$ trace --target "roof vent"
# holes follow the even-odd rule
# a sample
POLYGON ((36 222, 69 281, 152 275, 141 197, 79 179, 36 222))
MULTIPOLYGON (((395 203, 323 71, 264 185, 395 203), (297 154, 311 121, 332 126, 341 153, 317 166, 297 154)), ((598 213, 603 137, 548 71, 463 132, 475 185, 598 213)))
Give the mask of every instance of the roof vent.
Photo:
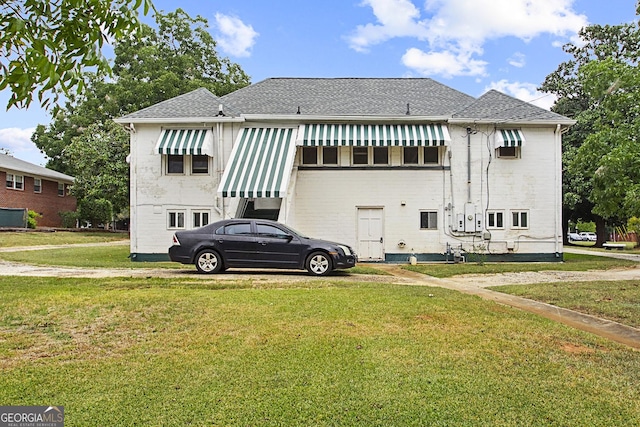
POLYGON ((297 115, 301 114, 301 109, 299 105, 297 108, 297 110, 296 114, 299 114, 297 115))
POLYGON ((410 105, 408 102, 407 105, 406 115, 410 115, 410 105))

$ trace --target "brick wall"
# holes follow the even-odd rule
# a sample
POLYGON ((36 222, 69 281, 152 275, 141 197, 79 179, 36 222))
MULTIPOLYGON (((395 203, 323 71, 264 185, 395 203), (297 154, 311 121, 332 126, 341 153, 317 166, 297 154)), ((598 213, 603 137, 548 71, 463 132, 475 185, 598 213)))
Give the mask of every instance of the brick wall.
POLYGON ((0 207, 17 208, 25 208, 37 212, 43 216, 37 220, 38 226, 43 227, 62 227, 62 220, 58 213, 61 211, 75 211, 77 206, 75 197, 66 194, 63 196, 58 196, 58 182, 42 179, 42 188, 40 193, 34 193, 34 177, 24 176, 24 188, 21 190, 10 189, 6 188, 6 172, 0 170, 0 207))

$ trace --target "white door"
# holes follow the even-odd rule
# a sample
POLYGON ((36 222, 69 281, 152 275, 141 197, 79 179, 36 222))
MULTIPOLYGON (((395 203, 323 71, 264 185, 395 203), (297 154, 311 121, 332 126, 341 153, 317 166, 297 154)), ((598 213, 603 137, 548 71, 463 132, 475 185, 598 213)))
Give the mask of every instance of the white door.
POLYGON ((383 208, 358 208, 358 259, 366 261, 369 260, 384 260, 383 241, 383 208))

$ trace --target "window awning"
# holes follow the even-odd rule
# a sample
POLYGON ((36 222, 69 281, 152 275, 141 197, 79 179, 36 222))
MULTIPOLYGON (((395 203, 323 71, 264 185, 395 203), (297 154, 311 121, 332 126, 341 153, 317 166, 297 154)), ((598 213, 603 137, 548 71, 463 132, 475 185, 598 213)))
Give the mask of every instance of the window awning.
POLYGON ((447 126, 443 124, 397 124, 375 125, 347 124, 306 124, 299 127, 297 145, 306 146, 437 146, 444 145, 450 141, 450 137, 447 126))
POLYGON ((497 129, 495 136, 495 147, 518 147, 522 146, 525 142, 525 140, 521 130, 515 129, 497 129))
POLYGON ((163 129, 156 145, 156 150, 159 154, 178 155, 206 155, 212 157, 214 153, 213 134, 210 129, 163 129))
POLYGON ((245 197, 249 198, 258 197, 284 197, 288 187, 296 151, 295 140, 296 129, 288 128, 243 128, 237 138, 228 163, 217 191, 224 197, 245 197))

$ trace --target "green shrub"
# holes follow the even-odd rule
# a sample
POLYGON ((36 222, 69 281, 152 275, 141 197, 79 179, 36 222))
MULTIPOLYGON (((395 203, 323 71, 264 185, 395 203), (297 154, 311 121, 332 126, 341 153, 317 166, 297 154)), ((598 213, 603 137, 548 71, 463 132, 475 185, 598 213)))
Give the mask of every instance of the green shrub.
POLYGON ((37 219, 42 217, 43 216, 33 210, 29 210, 28 212, 27 227, 31 229, 35 229, 37 226, 37 219))
POLYGON ((61 217, 62 221, 62 226, 65 228, 75 228, 77 223, 78 217, 78 212, 74 211, 62 211, 57 213, 61 217))

